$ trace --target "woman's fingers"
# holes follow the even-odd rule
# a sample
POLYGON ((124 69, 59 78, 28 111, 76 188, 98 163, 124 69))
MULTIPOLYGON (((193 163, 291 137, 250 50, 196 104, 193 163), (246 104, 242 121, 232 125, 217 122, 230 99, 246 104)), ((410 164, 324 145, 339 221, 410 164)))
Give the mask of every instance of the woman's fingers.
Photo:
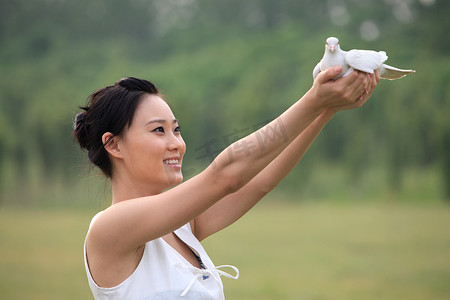
POLYGON ((370 86, 368 92, 369 96, 371 94, 377 85, 379 81, 381 78, 378 70, 375 70, 374 74, 369 74, 370 78, 370 80, 369 82, 370 86))
POLYGON ((365 102, 365 100, 367 100, 372 90, 372 81, 371 74, 365 74, 365 78, 363 83, 364 87, 364 91, 357 100, 357 101, 361 101, 365 102))
POLYGON ((381 80, 381 76, 378 70, 375 70, 375 74, 376 82, 377 83, 381 80))
POLYGON ((329 68, 323 72, 319 73, 319 74, 316 79, 317 82, 321 84, 324 84, 331 80, 338 75, 342 71, 342 67, 340 66, 335 66, 329 68))
POLYGON ((366 74, 367 78, 367 88, 364 95, 362 95, 361 99, 362 103, 365 103, 371 96, 373 91, 377 85, 381 77, 380 76, 378 70, 377 70, 373 73, 375 74, 366 74))
POLYGON ((361 96, 365 92, 367 88, 368 82, 366 78, 366 74, 358 71, 354 71, 351 75, 356 72, 356 77, 354 77, 354 80, 349 83, 345 90, 349 93, 346 96, 350 103, 360 100, 361 96))
POLYGON ((366 92, 367 96, 368 95, 372 92, 373 88, 373 74, 367 74, 366 77, 367 77, 368 85, 365 92, 366 92))

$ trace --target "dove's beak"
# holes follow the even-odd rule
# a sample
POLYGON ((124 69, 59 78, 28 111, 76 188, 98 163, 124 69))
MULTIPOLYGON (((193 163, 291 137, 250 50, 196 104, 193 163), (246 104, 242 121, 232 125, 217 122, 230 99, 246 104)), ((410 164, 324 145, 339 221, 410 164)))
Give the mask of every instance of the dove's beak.
POLYGON ((330 51, 333 52, 335 51, 335 46, 333 45, 330 46, 330 51))

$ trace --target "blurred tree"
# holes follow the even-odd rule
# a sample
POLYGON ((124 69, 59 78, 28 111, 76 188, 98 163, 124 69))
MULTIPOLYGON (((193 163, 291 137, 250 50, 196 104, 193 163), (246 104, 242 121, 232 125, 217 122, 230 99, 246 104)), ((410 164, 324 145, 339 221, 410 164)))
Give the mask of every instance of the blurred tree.
MULTIPOLYGON (((311 70, 322 55, 324 38, 331 35, 340 36, 344 49, 359 48, 386 50, 394 65, 417 68, 417 73, 399 81, 381 83, 372 100, 361 111, 344 113, 336 117, 324 132, 320 144, 308 157, 315 161, 339 163, 346 167, 350 178, 361 178, 369 167, 383 165, 393 190, 401 191, 405 172, 439 167, 446 199, 450 199, 450 117, 450 59, 449 55, 450 39, 446 31, 449 27, 450 2, 442 0, 399 0, 393 1, 357 0, 299 1, 278 0, 218 1, 196 0, 86 0, 74 1, 52 0, 3 0, 0 12, 0 66, 3 75, 0 84, 0 194, 9 193, 20 187, 26 190, 27 182, 63 177, 72 181, 73 166, 79 163, 79 153, 70 138, 72 118, 89 93, 124 76, 132 75, 145 77, 155 82, 164 92, 181 119, 185 138, 192 146, 188 156, 193 170, 205 162, 197 158, 202 155, 196 148, 212 138, 220 140, 220 148, 225 147, 225 137, 237 130, 253 127, 275 116, 305 92, 312 83, 311 70)), ((299 176, 301 170, 294 170, 294 176, 299 176)))

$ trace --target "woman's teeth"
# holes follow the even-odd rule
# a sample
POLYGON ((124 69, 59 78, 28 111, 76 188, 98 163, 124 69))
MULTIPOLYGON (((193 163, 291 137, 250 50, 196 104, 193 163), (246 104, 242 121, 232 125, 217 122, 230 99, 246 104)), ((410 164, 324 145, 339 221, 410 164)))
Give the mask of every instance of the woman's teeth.
POLYGON ((175 159, 171 159, 169 160, 164 160, 163 163, 166 164, 179 164, 179 160, 175 159))

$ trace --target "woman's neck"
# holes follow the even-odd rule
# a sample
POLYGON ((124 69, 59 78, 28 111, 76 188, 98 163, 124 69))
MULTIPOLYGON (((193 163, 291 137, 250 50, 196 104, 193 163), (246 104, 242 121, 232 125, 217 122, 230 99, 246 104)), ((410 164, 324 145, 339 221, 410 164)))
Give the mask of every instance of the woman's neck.
POLYGON ((128 180, 119 176, 112 179, 112 204, 114 204, 127 200, 149 196, 155 195, 160 193, 164 191, 164 189, 156 187, 156 185, 149 183, 140 183, 133 180, 128 180))

